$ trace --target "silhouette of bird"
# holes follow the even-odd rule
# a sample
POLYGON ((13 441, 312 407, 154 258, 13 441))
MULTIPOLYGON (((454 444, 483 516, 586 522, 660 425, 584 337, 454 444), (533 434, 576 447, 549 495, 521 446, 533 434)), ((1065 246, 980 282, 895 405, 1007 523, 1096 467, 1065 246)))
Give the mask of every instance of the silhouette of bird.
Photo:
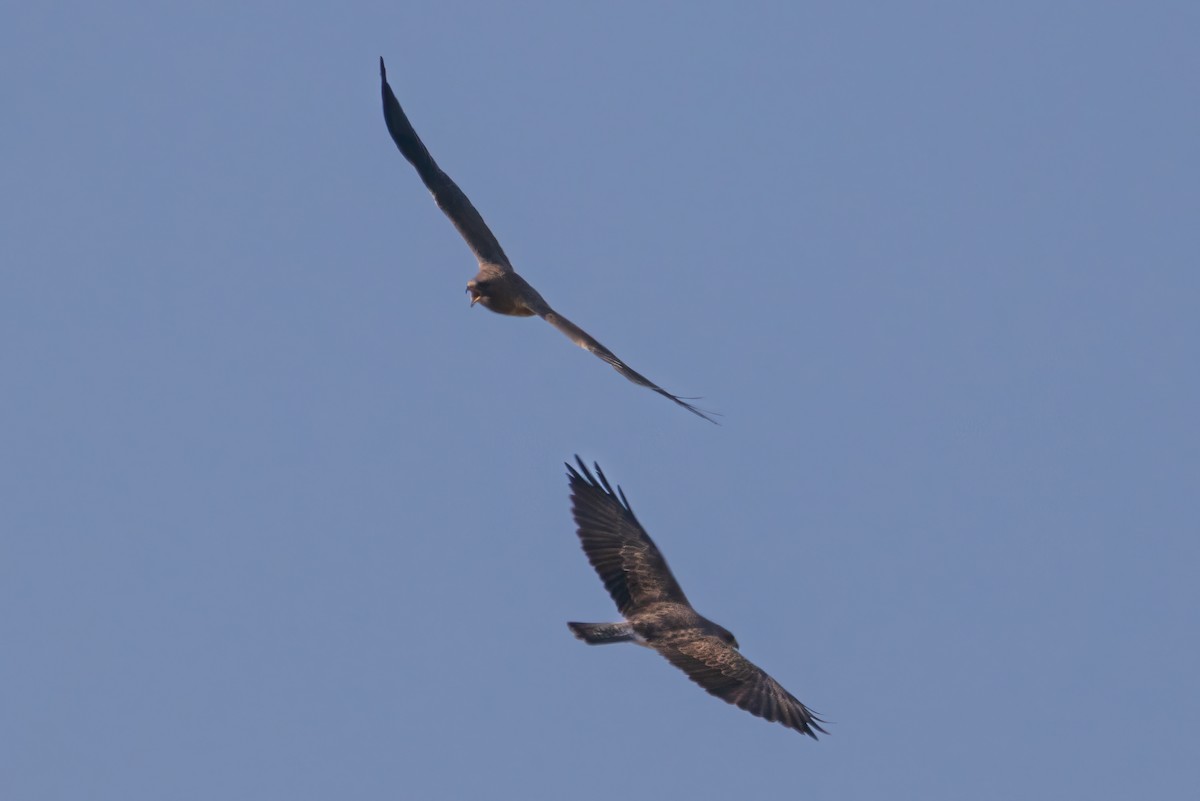
POLYGON ((658 548, 638 522, 621 488, 614 490, 597 463, 594 476, 577 455, 578 469, 567 463, 574 519, 582 548, 625 620, 617 623, 567 623, 576 637, 591 645, 631 641, 654 649, 711 694, 755 715, 818 739, 816 732, 825 733, 821 719, 767 674, 740 654, 738 642, 730 631, 698 614, 688 601, 658 548))
POLYGON ((466 284, 472 306, 477 303, 496 313, 521 317, 537 315, 559 330, 576 344, 609 364, 630 381, 653 390, 706 420, 716 422, 707 412, 687 402, 685 398, 668 392, 633 369, 589 334, 555 311, 534 288, 515 271, 496 238, 465 194, 438 166, 416 133, 387 81, 385 62, 380 58, 381 87, 385 122, 392 138, 403 155, 413 166, 441 209, 455 226, 479 262, 479 273, 466 284))

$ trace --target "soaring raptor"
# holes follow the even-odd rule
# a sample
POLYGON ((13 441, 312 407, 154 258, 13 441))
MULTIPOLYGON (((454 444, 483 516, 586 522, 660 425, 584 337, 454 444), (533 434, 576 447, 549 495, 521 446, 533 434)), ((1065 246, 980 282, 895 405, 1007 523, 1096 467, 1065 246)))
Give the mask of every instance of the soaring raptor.
POLYGON ((493 312, 520 317, 538 315, 559 330, 580 347, 591 352, 609 364, 630 381, 659 393, 704 419, 715 422, 709 414, 657 385, 630 367, 594 338, 551 308, 538 292, 515 271, 494 235, 464 193, 438 166, 414 130, 387 81, 384 63, 381 57, 380 68, 384 118, 392 138, 403 155, 413 166, 441 209, 446 214, 465 240, 479 262, 479 273, 466 285, 472 304, 479 303, 493 312))
POLYGON ((597 463, 594 476, 577 455, 578 469, 567 463, 572 496, 572 509, 582 547, 625 620, 617 623, 567 623, 576 637, 591 645, 631 641, 654 649, 711 694, 771 722, 776 722, 817 739, 816 732, 826 733, 815 714, 767 674, 740 654, 734 634, 697 613, 688 601, 657 547, 637 520, 621 488, 614 490, 597 463))

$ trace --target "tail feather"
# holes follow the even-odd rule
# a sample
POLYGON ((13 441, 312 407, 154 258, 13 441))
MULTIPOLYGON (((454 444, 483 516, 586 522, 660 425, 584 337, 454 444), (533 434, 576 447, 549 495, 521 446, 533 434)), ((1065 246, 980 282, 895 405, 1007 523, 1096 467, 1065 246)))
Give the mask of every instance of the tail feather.
POLYGON ((612 623, 590 623, 568 622, 568 626, 576 637, 590 645, 595 645, 634 641, 635 637, 632 627, 628 622, 612 623))

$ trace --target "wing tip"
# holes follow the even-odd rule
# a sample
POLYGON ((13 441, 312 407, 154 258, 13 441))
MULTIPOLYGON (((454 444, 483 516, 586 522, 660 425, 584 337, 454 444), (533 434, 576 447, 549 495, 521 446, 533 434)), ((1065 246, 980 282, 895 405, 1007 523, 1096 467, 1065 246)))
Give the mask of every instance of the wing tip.
POLYGON ((810 737, 815 741, 819 741, 816 731, 829 737, 830 733, 819 724, 826 722, 806 707, 802 707, 804 716, 800 726, 793 726, 797 731, 810 737))
POLYGON ((589 468, 579 455, 575 453, 575 459, 579 469, 568 462, 564 463, 568 470, 569 481, 574 494, 582 487, 598 490, 619 503, 629 515, 633 515, 633 510, 623 490, 619 485, 614 488, 598 463, 593 461, 593 469, 589 468))
POLYGON ((720 426, 720 422, 714 418, 723 416, 721 413, 709 410, 702 409, 686 401, 691 399, 687 399, 667 393, 673 401, 694 414, 715 425, 720 426))
POLYGON ((773 716, 768 719, 808 736, 819 742, 818 732, 828 736, 829 732, 819 724, 827 722, 789 693, 790 704, 783 704, 779 714, 773 716))

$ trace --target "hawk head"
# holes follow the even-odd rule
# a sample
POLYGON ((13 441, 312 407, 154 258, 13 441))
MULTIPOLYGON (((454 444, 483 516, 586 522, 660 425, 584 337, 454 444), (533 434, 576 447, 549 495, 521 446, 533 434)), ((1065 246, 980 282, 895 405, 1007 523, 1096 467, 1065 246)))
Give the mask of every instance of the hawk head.
POLYGON ((486 308, 489 304, 488 287, 488 281, 472 280, 467 283, 466 291, 470 296, 472 306, 481 301, 486 308))
POLYGON ((718 624, 708 621, 709 623, 716 631, 717 636, 732 647, 740 650, 740 647, 734 635, 729 631, 718 624))

